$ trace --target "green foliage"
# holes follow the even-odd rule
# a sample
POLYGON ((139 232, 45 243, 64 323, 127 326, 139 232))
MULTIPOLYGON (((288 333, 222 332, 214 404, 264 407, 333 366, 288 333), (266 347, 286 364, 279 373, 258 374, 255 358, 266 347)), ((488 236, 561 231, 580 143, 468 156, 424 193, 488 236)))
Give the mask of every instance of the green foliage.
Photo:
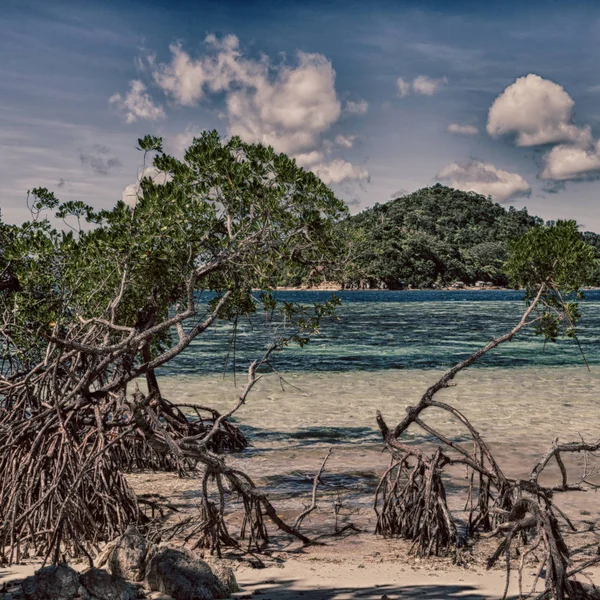
POLYGON ((598 261, 594 249, 579 232, 575 221, 560 221, 533 228, 519 238, 510 243, 509 256, 506 266, 506 270, 512 285, 526 290, 526 300, 530 303, 539 298, 537 308, 539 315, 536 324, 536 332, 550 341, 555 341, 561 335, 576 339, 576 326, 581 315, 577 301, 583 298, 582 288, 593 284, 598 271, 598 261))
MULTIPOLYGON (((219 298, 226 292, 230 293, 222 314, 228 319, 256 309, 252 289, 268 289, 278 284, 281 271, 308 271, 330 259, 337 246, 337 222, 346 215, 346 206, 313 174, 301 169, 288 157, 260 144, 244 144, 237 136, 223 142, 215 130, 196 138, 181 161, 162 152, 162 139, 149 135, 138 141, 140 151, 154 153, 153 165, 162 177, 143 177, 135 207, 119 201, 112 209, 97 212, 81 201, 60 203, 51 191, 40 188, 31 191, 33 220, 13 228, 2 225, 1 268, 9 266, 20 287, 0 294, 0 311, 13 315, 11 325, 5 329, 4 352, 17 356, 24 369, 42 359, 48 335, 67 337, 74 323, 94 318, 112 319, 117 326, 146 328, 149 319, 158 322, 167 318, 171 310, 187 305, 190 292, 199 299, 207 291, 219 298), (72 228, 68 233, 54 227, 48 218, 39 216, 50 210, 72 228)), ((152 342, 156 351, 171 341, 165 334, 152 342)))
POLYGON ((536 227, 530 230, 524 235, 510 243, 510 254, 506 269, 512 284, 533 292, 543 283, 559 287, 565 293, 572 292, 592 283, 595 271, 597 267, 594 250, 580 235, 575 221, 558 221, 556 224, 536 227))
POLYGON ((438 184, 366 210, 348 219, 344 225, 354 250, 346 275, 346 282, 350 287, 364 285, 394 289, 410 285, 414 287, 430 287, 434 285, 446 285, 458 280, 471 284, 479 280, 487 281, 503 286, 508 282, 502 266, 506 258, 508 241, 522 234, 530 228, 541 223, 541 219, 529 215, 526 209, 505 208, 478 194, 452 189, 438 184))
POLYGON ((147 153, 152 151, 163 152, 162 142, 162 138, 155 136, 147 135, 142 138, 138 138, 138 149, 147 153))

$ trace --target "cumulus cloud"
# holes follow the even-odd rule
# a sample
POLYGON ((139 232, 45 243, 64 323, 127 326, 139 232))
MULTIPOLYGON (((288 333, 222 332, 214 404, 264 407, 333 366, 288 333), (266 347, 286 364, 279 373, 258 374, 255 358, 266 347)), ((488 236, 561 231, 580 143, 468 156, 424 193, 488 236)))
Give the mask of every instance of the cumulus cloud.
POLYGON ((298 154, 294 157, 298 165, 304 168, 308 168, 311 167, 323 159, 323 155, 321 151, 314 150, 314 151, 298 154))
POLYGON ((277 79, 272 83, 265 78, 258 81, 256 86, 244 88, 230 93, 227 99, 229 129, 232 134, 237 135, 248 141, 259 141, 273 146, 279 151, 293 154, 312 148, 318 143, 319 135, 325 131, 340 118, 341 106, 335 91, 335 73, 329 61, 323 55, 298 52, 299 67, 295 68, 283 67, 279 72, 277 79))
POLYGON ((448 181, 452 187, 466 191, 473 191, 485 195, 489 195, 498 202, 504 202, 516 196, 529 195, 531 191, 529 184, 518 174, 499 169, 492 164, 478 161, 472 161, 462 165, 455 163, 450 164, 443 168, 436 176, 440 181, 448 181))
POLYGON ((154 65, 153 75, 156 83, 181 106, 196 106, 208 92, 224 92, 230 134, 239 136, 246 141, 258 141, 274 146, 278 151, 292 153, 301 152, 315 146, 319 135, 339 119, 342 107, 335 90, 335 72, 330 62, 323 55, 298 52, 296 67, 283 64, 273 68, 266 57, 258 61, 245 58, 240 51, 238 37, 230 35, 221 40, 210 34, 205 41, 211 54, 193 59, 180 45, 171 45, 172 57, 170 63, 154 65), (271 71, 276 71, 276 77, 271 77, 271 71))
POLYGON ((397 80, 398 94, 399 92, 400 97, 404 97, 409 95, 411 90, 411 84, 403 78, 399 77, 397 80))
POLYGON ((205 96, 206 91, 215 92, 228 91, 235 82, 242 82, 247 85, 260 82, 265 76, 269 66, 266 57, 259 61, 253 61, 244 59, 239 49, 239 39, 234 35, 228 35, 221 39, 210 33, 204 40, 210 54, 194 59, 178 44, 170 44, 170 50, 172 55, 170 63, 156 63, 151 60, 152 74, 155 82, 179 104, 183 106, 196 106, 205 96))
POLYGON ((507 134, 515 135, 515 141, 517 146, 530 146, 568 142, 583 145, 591 143, 591 132, 589 126, 579 127, 573 123, 573 108, 574 102, 564 88, 556 83, 534 74, 519 78, 505 89, 496 99, 489 110, 487 126, 487 132, 495 137, 507 134))
POLYGON ((153 182, 160 185, 169 180, 172 176, 159 171, 153 166, 148 166, 139 172, 138 177, 136 182, 126 186, 122 193, 121 198, 124 203, 133 208, 137 203, 139 198, 143 196, 143 194, 140 186, 141 180, 145 177, 151 178, 153 182))
POLYGON ((415 93, 430 96, 435 94, 439 90, 441 86, 447 83, 447 78, 443 77, 438 79, 434 79, 424 75, 420 75, 414 79, 412 86, 415 93))
POLYGON ((140 80, 132 80, 130 83, 130 89, 124 97, 118 92, 109 98, 109 104, 115 105, 117 109, 124 117, 127 123, 132 123, 138 120, 151 120, 155 121, 165 117, 164 108, 159 105, 155 105, 151 96, 146 93, 146 87, 140 80))
POLYGON ((460 135, 464 135, 468 136, 471 135, 475 135, 479 132, 476 126, 470 125, 464 125, 456 123, 452 123, 448 125, 447 130, 450 133, 460 135))
MULTIPOLYGON (((171 60, 166 63, 149 62, 155 83, 177 104, 184 106, 196 106, 210 94, 220 93, 224 95, 225 110, 222 116, 227 121, 229 135, 239 135, 246 142, 261 142, 293 156, 302 166, 309 167, 322 160, 321 150, 326 148, 322 136, 341 117, 342 107, 335 88, 335 71, 330 61, 321 54, 297 51, 295 65, 284 62, 275 65, 265 56, 258 60, 246 58, 241 51, 238 38, 234 35, 218 38, 211 34, 205 38, 206 53, 194 58, 179 45, 170 45, 171 60)), ((360 114, 366 112, 368 105, 366 101, 348 102, 344 106, 346 112, 360 114)), ((353 167, 352 172, 362 179, 364 169, 353 167)), ((340 167, 332 167, 337 174, 340 167)), ((332 182, 340 176, 332 176, 332 182)), ((186 140, 182 137, 180 146, 186 140)))
POLYGON ((542 157, 542 168, 539 174, 540 179, 551 182, 562 182, 600 177, 600 141, 593 141, 590 125, 579 126, 574 123, 573 116, 574 101, 561 85, 533 74, 518 79, 504 90, 491 106, 488 117, 487 130, 490 135, 495 136, 506 134, 514 134, 516 146, 553 145, 542 157))
POLYGON ((167 137, 165 141, 166 149, 172 154, 178 157, 183 157, 184 153, 192 143, 194 138, 200 136, 204 129, 192 125, 188 125, 183 132, 167 137))
POLYGON ((577 179, 583 179, 600 176, 600 140, 594 145, 583 147, 574 145, 562 144, 555 146, 548 152, 544 158, 544 168, 540 174, 540 178, 555 181, 561 181, 577 179))
POLYGON ((335 141, 336 144, 345 148, 351 148, 353 147, 356 136, 352 135, 346 136, 344 136, 340 134, 336 136, 335 141))
POLYGON ((447 83, 447 78, 444 77, 436 79, 425 75, 419 75, 411 82, 399 77, 396 82, 399 96, 404 97, 408 96, 411 92, 417 94, 431 96, 438 92, 443 85, 447 83))
POLYGON ((363 100, 359 101, 346 101, 344 108, 345 112, 352 114, 365 114, 368 110, 368 102, 363 100))
POLYGON ((328 163, 322 163, 315 166, 311 169, 326 185, 339 183, 347 179, 360 180, 369 180, 369 172, 364 168, 359 166, 338 158, 328 163))
POLYGON ((95 174, 102 175, 108 175, 109 171, 115 168, 122 166, 120 159, 116 156, 111 156, 111 151, 109 147, 97 144, 94 144, 91 149, 86 151, 80 150, 79 155, 81 164, 89 167, 95 174))

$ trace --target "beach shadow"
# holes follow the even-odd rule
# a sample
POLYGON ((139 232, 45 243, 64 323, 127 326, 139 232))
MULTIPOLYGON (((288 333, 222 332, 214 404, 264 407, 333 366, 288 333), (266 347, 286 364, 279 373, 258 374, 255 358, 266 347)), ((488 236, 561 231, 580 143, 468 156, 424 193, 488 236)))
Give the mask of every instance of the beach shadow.
POLYGON ((385 595, 390 600, 424 599, 425 600, 441 599, 485 600, 484 596, 473 585, 447 584, 431 584, 403 587, 387 585, 360 588, 346 587, 331 588, 321 587, 310 589, 302 589, 297 587, 297 581, 291 580, 281 580, 272 583, 267 582, 245 585, 242 593, 235 594, 236 598, 259 600, 335 600, 339 598, 354 600, 381 600, 385 595))

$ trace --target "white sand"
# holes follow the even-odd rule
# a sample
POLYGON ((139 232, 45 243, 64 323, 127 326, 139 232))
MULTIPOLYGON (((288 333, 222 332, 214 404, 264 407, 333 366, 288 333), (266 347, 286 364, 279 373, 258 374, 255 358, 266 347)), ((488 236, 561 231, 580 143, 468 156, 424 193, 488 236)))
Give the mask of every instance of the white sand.
MULTIPOLYGON (((502 569, 487 571, 481 564, 487 556, 487 551, 474 555, 469 565, 461 568, 454 565, 447 559, 435 559, 420 560, 406 555, 407 543, 396 540, 384 540, 371 534, 360 534, 329 542, 325 545, 304 548, 294 545, 286 551, 274 552, 270 558, 265 559, 265 569, 253 568, 242 562, 235 572, 241 590, 235 597, 253 596, 257 600, 326 600, 367 599, 380 600, 384 594, 392 600, 414 598, 430 599, 463 598, 471 600, 501 598, 505 587, 505 573, 502 569)), ((38 565, 31 564, 0 568, 0 588, 4 582, 17 580, 32 574, 38 565)), ((535 568, 531 566, 525 569, 523 582, 524 590, 532 584, 535 568)), ((508 597, 518 598, 517 575, 513 572, 508 597)), ((600 582, 600 564, 586 571, 595 582, 600 582)), ((543 590, 543 581, 538 581, 537 590, 543 590)), ((86 563, 80 563, 76 568, 85 569, 86 563)), ((583 576, 581 581, 589 581, 583 576)))

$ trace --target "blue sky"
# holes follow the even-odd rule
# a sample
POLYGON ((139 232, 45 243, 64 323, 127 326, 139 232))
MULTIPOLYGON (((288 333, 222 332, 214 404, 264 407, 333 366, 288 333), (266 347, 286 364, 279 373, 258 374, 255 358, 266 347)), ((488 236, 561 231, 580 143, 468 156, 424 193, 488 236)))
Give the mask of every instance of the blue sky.
POLYGON ((216 128, 224 135, 236 133, 248 141, 264 141, 295 156, 304 167, 316 171, 355 211, 437 181, 487 194, 506 205, 523 206, 545 218, 574 218, 586 229, 600 231, 600 143, 600 4, 592 2, 430 2, 192 2, 156 1, 36 2, 5 0, 0 18, 0 203, 4 220, 14 223, 26 218, 25 200, 27 188, 46 185, 64 199, 81 199, 106 208, 134 189, 142 158, 135 148, 137 138, 149 132, 164 137, 167 149, 177 154, 200 130, 216 128))

